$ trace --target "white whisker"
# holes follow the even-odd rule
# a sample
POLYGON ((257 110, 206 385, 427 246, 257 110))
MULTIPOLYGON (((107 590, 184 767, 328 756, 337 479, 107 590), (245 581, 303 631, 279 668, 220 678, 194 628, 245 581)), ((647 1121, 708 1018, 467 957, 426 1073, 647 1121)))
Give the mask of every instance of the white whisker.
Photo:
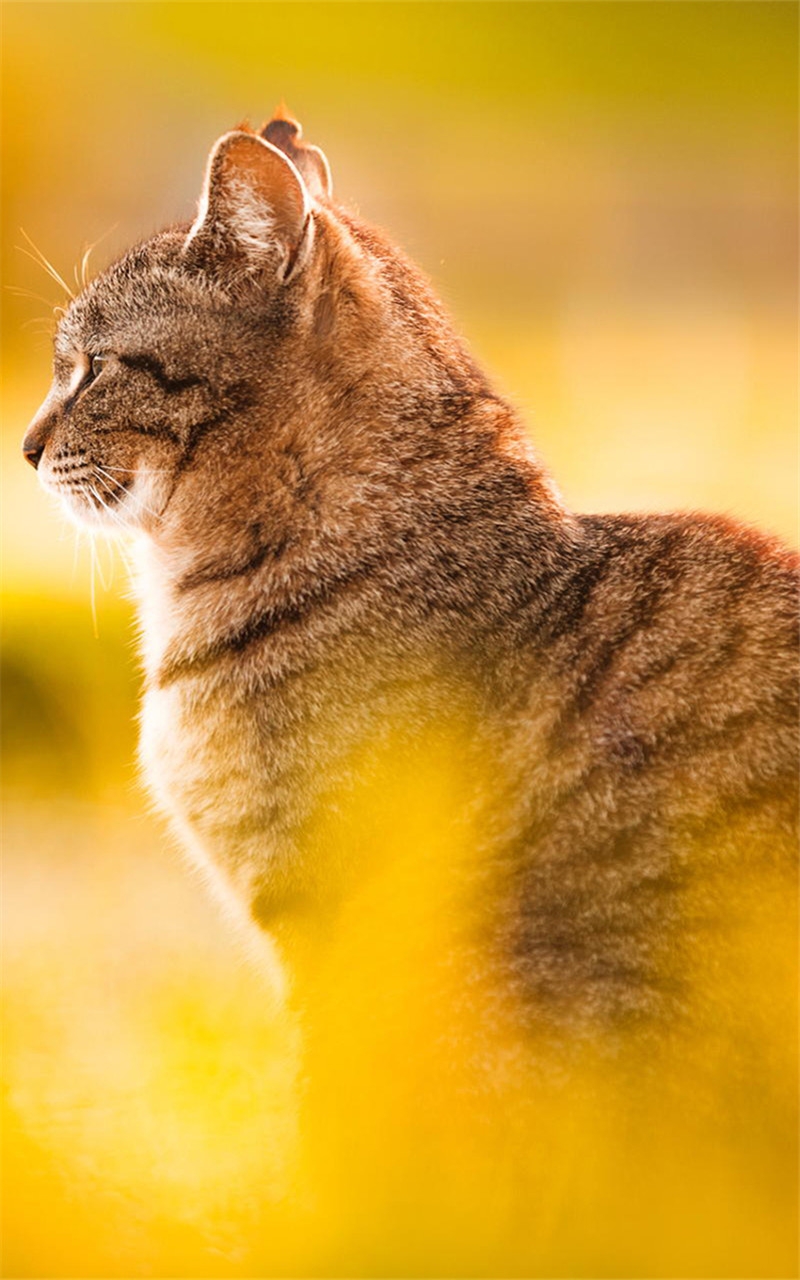
POLYGON ((95 548, 93 538, 90 537, 89 543, 90 551, 90 600, 93 625, 93 632, 96 640, 99 635, 97 620, 95 582, 95 573, 96 561, 95 548))
MULTIPOLYGON (((99 476, 103 476, 119 489, 121 485, 107 469, 99 464, 95 463, 94 467, 99 476)), ((159 514, 143 501, 137 493, 136 500, 139 506, 156 520, 160 518, 159 514)), ((116 499, 119 495, 106 484, 105 487, 112 497, 116 499)))
POLYGON ((104 484, 104 488, 116 499, 120 490, 124 491, 124 486, 121 482, 116 480, 104 467, 97 463, 93 463, 93 468, 96 478, 103 478, 104 484), (113 490, 111 484, 116 487, 113 490))
POLYGON ((33 330, 34 326, 42 326, 38 331, 39 333, 52 329, 52 317, 33 317, 21 323, 20 328, 25 329, 29 328, 33 330))
MULTIPOLYGON (((173 468, 160 468, 144 467, 142 470, 143 474, 168 474, 172 472, 173 468)), ((110 472, 116 472, 129 475, 131 474, 131 468, 114 467, 104 463, 103 470, 110 472)))
MULTIPOLYGON (((106 545, 110 547, 111 561, 111 573, 108 586, 113 582, 114 552, 118 552, 124 568, 131 580, 135 575, 135 569, 126 551, 126 540, 130 538, 131 530, 103 500, 102 495, 91 485, 91 491, 104 510, 119 526, 119 532, 114 530, 104 531, 106 545)), ((97 562, 99 575, 103 581, 99 557, 99 550, 93 541, 93 545, 97 551, 97 562)), ((96 476, 98 480, 105 485, 102 477, 96 476)), ((108 489, 109 494, 113 497, 112 491, 108 489)), ((106 582, 102 583, 107 590, 106 582)), ((90 533, 90 539, 94 536, 90 533)))
POLYGON ((70 299, 74 299, 75 295, 63 278, 42 252, 34 243, 31 238, 24 229, 20 227, 21 234, 25 237, 34 252, 32 253, 20 246, 16 246, 45 270, 64 290, 70 299))
POLYGON ((78 525, 69 522, 74 534, 74 543, 73 560, 71 578, 71 585, 74 584, 77 568, 80 549, 80 543, 82 530, 78 525))
MULTIPOLYGON (((130 527, 108 503, 103 500, 102 495, 94 489, 92 489, 104 510, 118 526, 120 530, 120 535, 115 535, 112 531, 109 535, 110 537, 126 535, 130 536, 130 527)), ((105 479, 101 475, 96 475, 96 479, 103 487, 105 491, 113 501, 117 501, 117 495, 110 487, 105 479)))
MULTIPOLYGON (((113 225, 93 242, 86 247, 82 256, 80 264, 80 275, 79 288, 84 289, 89 285, 89 277, 88 272, 90 256, 97 245, 115 230, 119 224, 118 222, 113 225)), ((76 270, 76 279, 77 277, 77 268, 76 270)))
POLYGON ((114 545, 119 554, 129 578, 133 578, 135 574, 135 568, 131 560, 128 555, 125 545, 121 540, 117 540, 114 545))
MULTIPOLYGON (((105 530, 105 541, 113 562, 117 553, 122 564, 123 569, 128 579, 129 583, 133 582, 136 576, 136 567, 129 554, 131 530, 127 525, 118 530, 105 530)), ((114 514, 109 510, 109 516, 114 514)))
MULTIPOLYGON (((127 554, 126 541, 130 539, 131 533, 130 527, 125 524, 107 504, 103 503, 105 510, 120 525, 120 533, 111 532, 107 535, 113 547, 119 554, 129 578, 133 579, 135 575, 135 568, 127 554)), ((100 475, 98 479, 113 498, 113 493, 100 475)))
MULTIPOLYGON (((65 314, 65 308, 42 295, 28 289, 13 285, 4 285, 5 290, 17 296, 39 302, 46 306, 49 311, 65 314)), ((37 317, 43 319, 46 317, 37 317)))
MULTIPOLYGON (((93 535, 91 541, 93 561, 97 568, 102 588, 107 591, 111 583, 106 581, 96 542, 93 535)), ((92 485, 88 485, 88 488, 102 509, 109 511, 96 489, 92 485)))
MULTIPOLYGON (((127 533, 128 527, 115 511, 104 500, 102 496, 94 486, 90 484, 89 489, 104 512, 118 525, 120 529, 127 533)), ((104 486, 109 496, 116 500, 116 496, 101 476, 95 474, 95 479, 104 486)))

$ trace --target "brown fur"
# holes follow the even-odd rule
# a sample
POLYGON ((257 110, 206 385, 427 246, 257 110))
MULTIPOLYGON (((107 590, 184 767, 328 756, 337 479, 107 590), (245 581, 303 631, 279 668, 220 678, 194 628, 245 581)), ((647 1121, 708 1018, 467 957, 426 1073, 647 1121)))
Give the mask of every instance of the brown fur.
POLYGON ((326 162, 287 119, 274 119, 258 137, 243 130, 226 136, 211 155, 204 208, 193 228, 175 226, 132 250, 87 287, 58 326, 54 385, 25 442, 43 480, 86 519, 141 529, 146 547, 140 587, 146 679, 142 754, 150 784, 196 854, 260 923, 287 938, 298 921, 332 916, 375 851, 333 850, 313 835, 366 760, 388 748, 409 754, 429 726, 457 724, 464 776, 473 778, 481 853, 466 914, 487 971, 532 1034, 544 1025, 609 1028, 663 1022, 686 1005, 697 949, 724 911, 726 876, 777 869, 791 881, 797 802, 797 587, 795 558, 773 540, 717 516, 578 516, 563 509, 513 410, 492 390, 416 269, 382 236, 330 201, 326 162), (110 356, 92 381, 91 356, 110 356))

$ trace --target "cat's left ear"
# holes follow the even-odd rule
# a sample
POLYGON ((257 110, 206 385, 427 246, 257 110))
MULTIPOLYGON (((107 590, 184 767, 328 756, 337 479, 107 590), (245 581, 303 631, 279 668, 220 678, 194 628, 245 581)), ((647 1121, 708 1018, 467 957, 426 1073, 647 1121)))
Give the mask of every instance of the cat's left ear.
POLYGON ((251 274, 273 269, 281 282, 287 282, 298 270, 307 256, 313 232, 310 198, 302 177, 293 163, 281 150, 256 134, 234 130, 220 138, 210 153, 198 213, 185 242, 185 252, 212 267, 251 274))

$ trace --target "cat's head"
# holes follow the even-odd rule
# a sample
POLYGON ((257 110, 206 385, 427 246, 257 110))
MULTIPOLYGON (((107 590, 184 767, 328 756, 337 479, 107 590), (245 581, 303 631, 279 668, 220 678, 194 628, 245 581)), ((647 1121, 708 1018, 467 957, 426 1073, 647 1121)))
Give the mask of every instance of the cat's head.
POLYGON ((223 135, 211 150, 196 221, 165 230, 133 249, 93 280, 69 306, 56 331, 53 386, 26 434, 23 449, 47 489, 61 497, 70 515, 112 529, 117 526, 155 528, 187 473, 203 466, 219 491, 234 481, 237 467, 248 464, 285 430, 289 417, 307 434, 306 453, 325 449, 318 441, 335 404, 372 394, 377 413, 411 420, 415 361, 433 404, 463 393, 465 358, 433 296, 413 268, 378 236, 332 203, 329 168, 322 152, 303 143, 296 123, 277 117, 259 134, 242 128, 223 135))

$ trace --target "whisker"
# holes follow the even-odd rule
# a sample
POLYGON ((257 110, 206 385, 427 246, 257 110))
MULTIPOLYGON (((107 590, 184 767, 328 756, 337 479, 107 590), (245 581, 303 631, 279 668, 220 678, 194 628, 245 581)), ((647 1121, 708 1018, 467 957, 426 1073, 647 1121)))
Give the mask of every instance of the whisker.
POLYGON ((70 522, 75 537, 74 545, 72 571, 70 580, 72 585, 74 584, 77 567, 80 548, 82 529, 78 526, 70 522))
POLYGON ((35 244, 26 231, 20 226, 20 232, 28 242, 34 252, 32 254, 21 246, 17 246, 21 252, 25 253, 39 263, 64 290, 70 299, 74 299, 75 295, 60 274, 39 248, 35 244))
POLYGON ((102 497, 93 486, 88 486, 99 504, 120 528, 120 532, 112 531, 105 531, 105 544, 109 549, 109 553, 111 557, 109 580, 106 584, 102 570, 102 566, 99 553, 99 549, 93 537, 91 542, 96 555, 96 562, 99 576, 104 589, 108 590, 113 581, 115 564, 114 552, 118 551, 124 567, 131 580, 135 575, 134 568, 127 556, 122 540, 123 536, 129 537, 131 532, 129 527, 123 523, 110 507, 104 502, 102 497))
POLYGON ((40 339, 43 334, 52 335, 52 321, 43 316, 33 316, 28 320, 23 320, 19 327, 21 329, 28 329, 40 339))
MULTIPOLYGON (((135 568, 127 554, 126 545, 129 541, 132 533, 131 528, 120 519, 108 505, 103 502, 99 494, 97 496, 107 512, 120 527, 120 532, 111 531, 106 535, 112 543, 114 549, 119 552, 120 557, 131 580, 135 577, 135 568)), ((103 483, 101 476, 96 477, 103 483)))
MULTIPOLYGON (((112 542, 112 546, 119 554, 130 580, 135 577, 135 568, 128 557, 122 537, 129 538, 131 533, 130 529, 103 500, 101 496, 96 490, 92 489, 97 499, 108 514, 120 527, 120 533, 111 532, 106 536, 112 542)), ((102 483, 113 497, 112 492, 101 476, 96 477, 102 483)))
POLYGON ((95 477, 102 481, 104 489, 109 492, 111 496, 117 499, 120 492, 126 491, 123 483, 117 480, 106 471, 104 467, 97 463, 92 464, 95 477), (108 481, 115 486, 115 490, 111 488, 108 481))
POLYGON ((97 639, 99 635, 97 621, 95 581, 96 558, 94 540, 91 536, 89 540, 90 554, 90 598, 94 637, 97 639))
POLYGON ((30 299, 44 304, 51 311, 64 311, 64 308, 44 296, 22 287, 6 284, 4 288, 17 296, 30 299))
MULTIPOLYGON (((102 509, 107 513, 118 526, 126 532, 128 532, 128 526, 123 522, 119 516, 108 504, 94 486, 90 484, 89 488, 102 509)), ((99 483, 103 484, 108 494, 116 500, 116 496, 100 475, 96 475, 95 478, 99 483)))
MULTIPOLYGON (((142 470, 144 474, 156 474, 169 473, 174 469, 170 468, 160 468, 144 467, 142 470)), ((114 467, 104 463, 104 470, 108 472, 118 472, 124 474, 131 474, 131 468, 126 468, 114 467)))
MULTIPOLYGON (((116 480, 114 476, 107 473, 104 468, 96 463, 94 465, 95 471, 101 475, 106 474, 109 481, 120 489, 124 489, 120 482, 116 480)), ((142 508, 144 510, 155 519, 160 519, 159 513, 154 510, 136 494, 136 500, 142 508)), ((106 487, 113 497, 117 498, 117 494, 112 490, 108 489, 108 483, 106 487)))
POLYGON ((82 256, 80 266, 80 287, 84 289, 88 286, 89 281, 88 272, 89 260, 91 254, 98 244, 115 230, 119 223, 117 222, 93 242, 87 246, 82 256))
MULTIPOLYGON (((104 499, 102 493, 93 488, 93 492, 105 511, 119 526, 122 531, 128 536, 131 532, 130 527, 104 499)), ((104 492, 116 503, 119 499, 118 492, 111 488, 108 482, 102 475, 98 474, 98 469, 95 465, 93 478, 101 485, 104 492)), ((112 530, 108 536, 112 537, 116 536, 112 530)))
POLYGON ((133 579, 135 575, 135 568, 129 557, 124 543, 120 539, 114 543, 115 548, 119 554, 121 559, 128 574, 129 578, 133 579))
MULTIPOLYGON (((125 490, 125 484, 118 480, 111 474, 111 470, 105 466, 93 461, 92 466, 94 471, 99 474, 108 478, 111 482, 119 490, 125 490)), ((130 476, 133 474, 129 469, 119 468, 114 469, 122 474, 126 474, 130 476)))
POLYGON ((38 316, 36 317, 32 317, 21 323, 20 328, 26 329, 31 328, 36 325, 43 326, 52 326, 52 317, 46 317, 38 316))

